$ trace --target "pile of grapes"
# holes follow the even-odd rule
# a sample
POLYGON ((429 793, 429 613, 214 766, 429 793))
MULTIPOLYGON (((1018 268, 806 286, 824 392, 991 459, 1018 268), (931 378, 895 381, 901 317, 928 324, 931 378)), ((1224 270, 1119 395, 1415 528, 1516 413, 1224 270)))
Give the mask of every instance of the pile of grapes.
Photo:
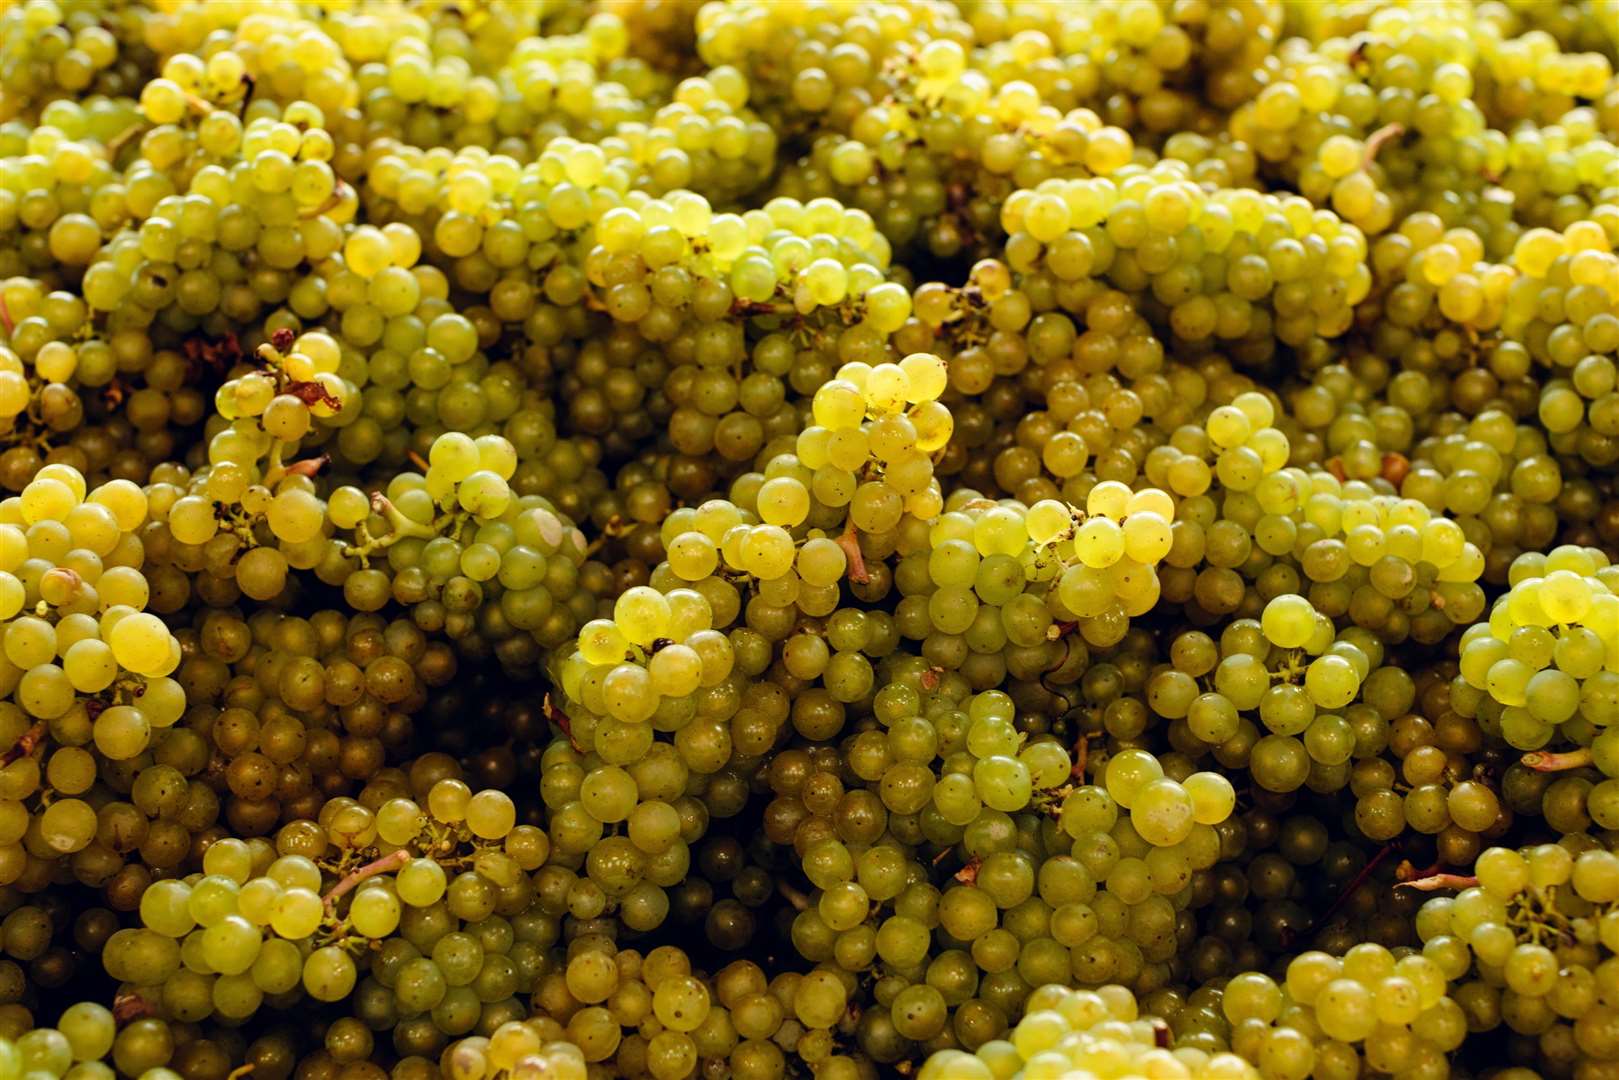
POLYGON ((1559 0, 0 0, 0 1080, 1619 1080, 1619 1, 1559 0))

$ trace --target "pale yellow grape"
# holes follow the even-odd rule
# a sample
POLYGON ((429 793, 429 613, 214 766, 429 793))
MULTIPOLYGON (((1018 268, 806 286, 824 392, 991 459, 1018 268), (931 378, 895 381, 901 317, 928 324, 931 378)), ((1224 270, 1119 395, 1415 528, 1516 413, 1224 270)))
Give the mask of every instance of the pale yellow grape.
POLYGON ((635 586, 622 593, 614 605, 614 621, 627 639, 632 643, 644 646, 667 634, 670 617, 669 605, 663 594, 648 586, 635 586))
POLYGON ((43 465, 34 476, 35 480, 53 480, 63 483, 72 491, 77 501, 83 501, 87 493, 85 480, 82 474, 72 466, 57 462, 43 465))
POLYGON ((648 662, 647 669, 652 687, 658 694, 668 697, 683 697, 694 692, 700 684, 702 673, 702 661, 694 650, 683 644, 671 644, 653 653, 648 662))
POLYGON ((953 431, 953 417, 947 406, 937 401, 925 401, 915 406, 908 414, 916 434, 918 450, 930 453, 939 449, 947 444, 953 431))
POLYGON ((515 807, 510 797, 498 789, 485 789, 474 794, 467 804, 465 819, 468 827, 476 837, 486 840, 501 839, 511 832, 516 823, 515 807))
POLYGON ((133 531, 146 521, 148 510, 148 501, 144 490, 130 481, 118 479, 99 486, 89 496, 90 501, 105 506, 112 511, 121 529, 126 532, 133 531))
POLYGON ((1243 445, 1253 433, 1253 425, 1246 414, 1239 408, 1227 405, 1218 407, 1212 411, 1205 424, 1211 442, 1221 450, 1243 445))
POLYGON ((272 930, 281 937, 290 940, 299 940, 309 937, 318 929, 324 915, 324 906, 320 896, 311 889, 295 887, 285 889, 277 899, 269 924, 272 930))
POLYGON ((1036 545, 1043 546, 1057 540, 1073 526, 1072 510, 1064 503, 1049 499, 1036 502, 1025 515, 1025 525, 1030 538, 1036 545))
POLYGON ((1127 515, 1142 512, 1149 512, 1157 514, 1166 522, 1173 522, 1175 515, 1175 502, 1172 496, 1158 488, 1145 488, 1140 491, 1132 492, 1127 502, 1125 511, 1127 515))
POLYGON ((793 477, 779 476, 765 481, 757 493, 756 502, 760 518, 767 525, 793 527, 803 522, 810 510, 810 497, 802 482, 793 477))
POLYGON ((1421 528, 1422 550, 1422 559, 1436 567, 1442 569, 1461 559, 1467 541, 1461 527, 1448 518, 1438 517, 1430 520, 1421 528))
POLYGON ((455 823, 464 820, 473 796, 469 786, 458 779, 447 778, 435 782, 428 794, 427 805, 430 814, 439 821, 447 823, 455 823))
POLYGON ((219 524, 210 501, 198 496, 187 495, 177 500, 170 510, 168 522, 171 534, 181 543, 192 545, 201 545, 211 539, 218 531, 219 524))
POLYGON ((864 394, 872 366, 862 361, 852 361, 841 364, 834 376, 835 380, 849 383, 864 394))
POLYGON ((9 573, 0 572, 0 619, 9 619, 20 611, 26 601, 26 590, 16 577, 9 573))
POLYGON ((1086 513, 1093 517, 1099 516, 1117 520, 1126 515, 1133 493, 1128 486, 1117 481, 1102 481, 1094 486, 1087 496, 1086 513))
POLYGON ((1170 524, 1160 515, 1151 511, 1130 512, 1126 517, 1123 526, 1124 552, 1130 559, 1149 566, 1161 561, 1170 550, 1173 542, 1170 524))
POLYGON ((1235 807, 1236 796, 1232 784, 1224 776, 1214 772, 1204 771, 1191 774, 1181 782, 1191 799, 1196 823, 1206 825, 1216 825, 1228 819, 1235 807))
POLYGON ((278 539, 294 544, 301 544, 313 539, 320 534, 325 520, 325 506, 314 494, 298 488, 288 488, 277 493, 270 505, 266 516, 272 532, 278 539))
POLYGON ((679 588, 664 595, 671 612, 669 636, 676 641, 685 641, 693 634, 710 628, 713 623, 713 607, 704 595, 692 589, 679 588))
POLYGON ((135 612, 120 618, 113 627, 108 641, 119 664, 132 671, 142 674, 160 674, 167 665, 170 657, 171 636, 165 623, 156 616, 141 612, 135 612))
POLYGON ((518 464, 517 454, 512 444, 505 438, 495 435, 484 435, 475 440, 479 455, 479 464, 481 469, 494 472, 503 479, 508 480, 514 475, 518 464))
POLYGON ((435 903, 443 896, 446 886, 446 876, 442 867, 432 859, 418 858, 407 863, 396 876, 395 884, 400 900, 415 907, 426 907, 435 903))
POLYGON ((439 473, 452 484, 459 483, 481 467, 481 454, 474 439, 459 432, 448 432, 437 437, 429 450, 429 465, 433 471, 439 473))
POLYGON ((615 622, 608 619, 594 619, 581 628, 578 639, 578 648, 581 656, 590 664, 604 664, 617 663, 623 659, 631 647, 628 640, 615 622))
POLYGON ((742 542, 742 568, 759 579, 768 580, 784 576, 792 567, 796 552, 791 537, 782 527, 771 525, 760 525, 749 528, 742 542))
POLYGON ((864 390, 865 398, 871 412, 879 414, 890 414, 900 412, 911 398, 912 393, 909 378, 903 368, 896 364, 882 363, 873 367, 868 376, 864 390))
POLYGON ((1256 391, 1247 391, 1237 395, 1230 404, 1241 412, 1255 430, 1270 427, 1275 419, 1274 407, 1267 396, 1256 391))
POLYGON ((948 385, 948 364, 940 357, 931 353, 911 353, 901 360, 899 366, 908 378, 909 391, 906 399, 913 404, 935 401, 942 395, 948 385))
POLYGON ((145 608, 150 598, 150 583, 140 571, 131 567, 116 566, 108 569, 95 584, 103 605, 122 604, 138 610, 145 608))
POLYGON ((799 575, 806 584, 823 587, 833 585, 842 580, 847 568, 847 558, 842 548, 834 541, 825 537, 815 537, 806 541, 797 554, 796 565, 799 575))
POLYGON ((1125 552, 1125 540, 1124 531, 1118 523, 1110 517, 1098 517, 1088 518, 1078 529, 1073 540, 1075 554, 1086 566, 1099 569, 1109 567, 1118 562, 1125 552))
POLYGON ((23 490, 20 496, 20 510, 25 523, 33 524, 43 521, 62 521, 79 501, 73 489, 61 481, 47 478, 31 481, 23 490))
POLYGON ((1273 473, 1287 464, 1291 451, 1291 446, 1285 434, 1274 428, 1263 428, 1254 432, 1247 442, 1246 446, 1257 454, 1266 473, 1273 473))
POLYGON ((62 658, 62 667, 77 692, 88 694, 98 693, 112 685, 118 674, 118 665, 111 648, 98 638, 81 640, 69 646, 62 658))
POLYGON ((1555 623, 1577 623, 1589 612, 1591 605, 1591 586, 1584 577, 1569 570, 1555 570, 1547 575, 1542 581, 1540 589, 1540 603, 1547 616, 1555 623))
POLYGON ((1305 598, 1296 594, 1282 594, 1271 599, 1261 613, 1261 627, 1267 639, 1281 648, 1301 648, 1309 641, 1315 629, 1316 611, 1312 604, 1305 598))
POLYGON ((360 226, 350 233, 345 242, 343 253, 346 267, 367 280, 392 263, 392 246, 381 230, 373 226, 360 226))
POLYGON ((832 380, 822 385, 816 392, 812 402, 812 413, 816 423, 835 432, 858 427, 864 418, 866 406, 865 399, 859 388, 845 380, 832 380))
POLYGON ((28 406, 32 398, 32 392, 24 375, 10 371, 0 371, 0 414, 9 418, 22 413, 28 406))

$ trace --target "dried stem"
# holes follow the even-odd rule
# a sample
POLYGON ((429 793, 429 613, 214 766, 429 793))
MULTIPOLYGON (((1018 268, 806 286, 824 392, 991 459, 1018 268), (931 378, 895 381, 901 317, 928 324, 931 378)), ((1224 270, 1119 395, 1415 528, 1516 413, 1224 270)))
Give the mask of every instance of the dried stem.
POLYGON ((116 1023, 121 1024, 156 1015, 156 1010, 148 1000, 138 993, 130 991, 121 991, 114 997, 112 1012, 116 1023))
POLYGON ((412 856, 407 849, 401 848, 353 870, 337 882, 326 894, 323 899, 328 912, 333 910, 338 900, 366 880, 379 875, 396 871, 404 866, 412 856))
POLYGON ((1384 144, 1405 134, 1407 128, 1402 124, 1396 122, 1385 125, 1373 132, 1365 141, 1362 163, 1362 168, 1369 168, 1374 162, 1379 151, 1384 144))
POLYGON ((546 694, 543 699, 542 707, 547 719, 558 726, 574 748, 582 752, 583 748, 573 736, 571 719, 559 708, 554 705, 550 694, 546 694))
POLYGON ((19 738, 14 746, 0 755, 0 768, 23 757, 31 755, 44 739, 48 730, 46 722, 42 720, 35 723, 19 738))
POLYGON ((1563 752, 1533 751, 1523 755, 1521 762, 1525 767, 1538 772, 1555 772, 1568 771, 1593 765, 1593 756, 1590 747, 1582 747, 1571 751, 1563 752))
POLYGON ((1396 887, 1413 888, 1421 891, 1460 890, 1476 886, 1480 883, 1477 876, 1446 873, 1438 873, 1430 876, 1397 883, 1396 887))
POLYGON ((844 531, 835 541, 844 551, 848 565, 847 576, 850 581, 859 584, 867 584, 870 579, 858 541, 858 533, 851 516, 844 531))
POLYGON ((783 881, 778 883, 778 892, 796 911, 805 911, 809 905, 809 898, 801 891, 783 881))
POLYGON ((1398 841, 1391 841, 1383 846, 1351 880, 1327 909, 1312 925, 1312 932, 1328 923, 1349 901, 1371 877, 1381 863, 1400 848, 1398 841))

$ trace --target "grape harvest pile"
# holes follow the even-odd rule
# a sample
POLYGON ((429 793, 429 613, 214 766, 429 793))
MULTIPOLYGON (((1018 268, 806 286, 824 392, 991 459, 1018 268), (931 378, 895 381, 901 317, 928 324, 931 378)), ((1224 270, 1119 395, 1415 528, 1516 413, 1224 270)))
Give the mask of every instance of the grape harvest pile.
POLYGON ((1619 0, 0 0, 0 1080, 1619 1080, 1619 0))

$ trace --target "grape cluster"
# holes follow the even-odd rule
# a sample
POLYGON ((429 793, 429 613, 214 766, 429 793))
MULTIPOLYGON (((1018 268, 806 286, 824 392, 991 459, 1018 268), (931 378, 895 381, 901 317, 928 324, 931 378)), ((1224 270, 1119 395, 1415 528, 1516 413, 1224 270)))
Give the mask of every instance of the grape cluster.
POLYGON ((1090 5, 964 0, 355 0, 340 4, 20 0, 0 10, 0 1080, 821 1080, 1147 1077, 1156 1080, 1601 1080, 1614 1070, 1619 728, 1619 481, 1619 7, 1610 1, 1142 0, 1090 5))

